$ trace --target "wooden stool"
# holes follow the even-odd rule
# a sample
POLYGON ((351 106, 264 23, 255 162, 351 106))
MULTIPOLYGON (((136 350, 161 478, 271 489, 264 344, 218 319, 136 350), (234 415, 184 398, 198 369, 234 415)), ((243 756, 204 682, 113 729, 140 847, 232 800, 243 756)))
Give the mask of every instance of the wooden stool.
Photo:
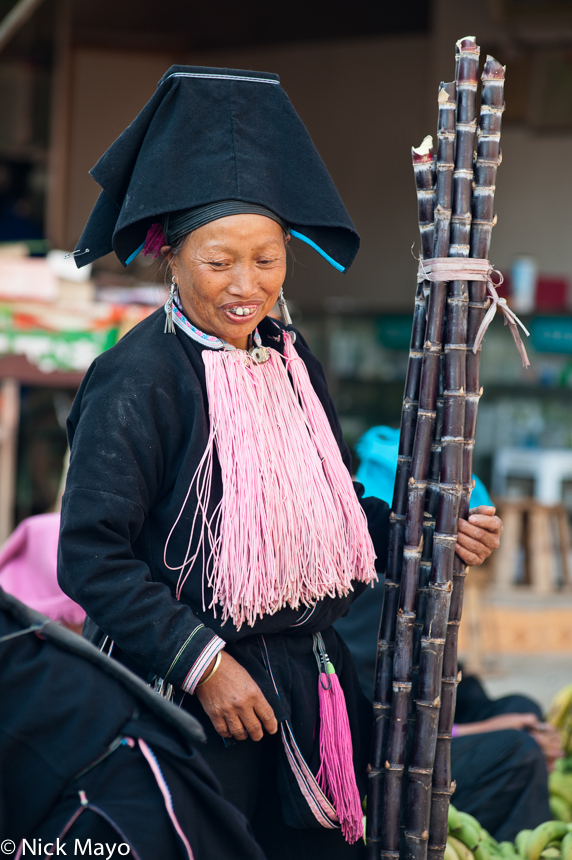
POLYGON ((504 529, 499 549, 491 557, 494 584, 497 588, 506 590, 515 587, 519 556, 524 553, 524 580, 522 584, 529 586, 535 593, 548 593, 556 591, 560 585, 565 586, 572 585, 570 565, 570 533, 567 512, 563 505, 542 505, 532 498, 522 499, 500 499, 496 502, 499 515, 503 521, 504 529), (557 577, 559 567, 561 575, 557 577))

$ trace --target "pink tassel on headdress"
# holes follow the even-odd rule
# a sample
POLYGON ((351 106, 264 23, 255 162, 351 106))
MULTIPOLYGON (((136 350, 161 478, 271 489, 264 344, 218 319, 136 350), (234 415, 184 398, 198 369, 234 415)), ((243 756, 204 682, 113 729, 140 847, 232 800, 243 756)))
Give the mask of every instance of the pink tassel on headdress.
POLYGON ((344 837, 349 844, 354 843, 363 837, 363 814, 355 776, 352 742, 345 697, 333 664, 327 660, 319 674, 318 688, 320 713, 320 768, 317 775, 317 780, 321 788, 335 808, 344 837))
POLYGON ((209 440, 183 506, 165 545, 164 562, 169 569, 180 571, 176 592, 178 599, 199 553, 203 551, 203 585, 213 590, 209 608, 222 607, 222 622, 230 618, 237 628, 286 607, 311 606, 322 597, 348 594, 354 580, 369 582, 375 581, 375 555, 366 520, 321 402, 314 391, 305 366, 286 333, 284 350, 286 362, 273 348, 266 363, 258 364, 243 350, 203 350, 210 422, 209 440), (192 491, 196 499, 186 557, 176 568, 166 562, 169 540, 180 520, 192 491), (220 465, 223 488, 222 499, 214 511, 209 510, 215 452, 220 465))
POLYGON ((161 248, 167 244, 162 227, 159 223, 154 223, 148 231, 143 249, 143 256, 151 255, 155 258, 159 257, 161 252, 161 248))

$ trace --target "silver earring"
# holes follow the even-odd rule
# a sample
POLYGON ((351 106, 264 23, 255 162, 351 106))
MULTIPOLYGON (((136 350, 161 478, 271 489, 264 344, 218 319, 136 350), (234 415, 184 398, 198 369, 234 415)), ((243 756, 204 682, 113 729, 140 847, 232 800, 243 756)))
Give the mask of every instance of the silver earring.
POLYGON ((175 329, 173 321, 173 305, 178 295, 178 288, 173 275, 172 279, 169 296, 164 306, 166 317, 164 331, 166 333, 175 333, 175 329))
POLYGON ((285 298, 283 293, 283 289, 281 289, 278 299, 278 303, 283 323, 288 326, 292 325, 292 321, 285 298))

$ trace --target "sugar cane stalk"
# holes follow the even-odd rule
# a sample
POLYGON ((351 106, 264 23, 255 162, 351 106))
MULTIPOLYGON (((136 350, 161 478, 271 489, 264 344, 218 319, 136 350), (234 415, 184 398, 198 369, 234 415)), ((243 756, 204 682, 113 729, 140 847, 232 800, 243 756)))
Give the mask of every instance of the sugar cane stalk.
MULTIPOLYGON (((442 654, 448 613, 449 593, 441 587, 435 588, 432 573, 433 534, 438 506, 441 451, 441 431, 444 401, 442 401, 440 419, 435 429, 430 468, 431 485, 426 500, 426 514, 417 619, 422 626, 418 675, 415 692, 415 712, 412 745, 408 771, 407 804, 405 828, 405 843, 406 857, 426 857, 430 809, 432 773, 438 722, 442 654)), ((456 84, 441 84, 439 94, 439 114, 436 205, 435 218, 436 223, 434 257, 447 256, 449 251, 454 159, 456 104, 456 84)), ((444 282, 437 286, 444 299, 447 288, 444 282)))
MULTIPOLYGON (((395 644, 395 630, 401 578, 407 501, 407 489, 411 468, 411 461, 418 408, 419 387, 426 325, 426 305, 423 282, 417 285, 408 367, 403 404, 396 482, 390 524, 388 564, 385 585, 384 605, 380 623, 374 696, 374 722, 371 761, 368 771, 368 803, 370 812, 367 818, 367 843, 369 856, 377 858, 381 831, 381 784, 383 779, 392 691, 393 663, 395 644)), ((421 152, 413 153, 413 160, 418 203, 418 215, 422 254, 427 259, 431 256, 434 242, 433 221, 435 179, 433 151, 430 138, 425 140, 420 148, 421 152)))
MULTIPOLYGON (((397 617, 393 671, 393 687, 383 797, 382 853, 394 853, 399 850, 400 832, 402 781, 405 766, 414 658, 413 651, 424 520, 425 494, 431 459, 440 375, 440 360, 443 336, 446 292, 446 284, 430 282, 426 334, 422 363, 419 393, 419 405, 411 463, 405 526, 405 539, 399 609, 397 617)), ((447 97, 443 103, 443 113, 454 114, 454 102, 449 106, 447 97)), ((441 181, 446 172, 440 171, 441 181)))
MULTIPOLYGON (((454 165, 455 126, 456 104, 456 84, 452 83, 440 83, 438 99, 439 108, 438 117, 436 172, 437 176, 435 204, 435 236, 433 257, 447 256, 449 247, 452 195, 452 177, 454 165)), ((423 546, 420 566, 417 615, 415 630, 412 677, 413 681, 412 695, 416 696, 416 678, 418 668, 421 640, 432 561, 432 545, 439 491, 440 458, 443 409, 442 370, 439 371, 439 390, 436 407, 436 418, 433 442, 431 448, 429 471, 426 484, 423 530, 423 546)))
MULTIPOLYGON (((436 538, 433 570, 435 590, 454 589, 445 626, 441 625, 439 631, 442 641, 442 676, 437 740, 435 750, 428 853, 431 860, 441 860, 444 854, 447 835, 447 814, 451 794, 450 751, 457 681, 456 655, 465 568, 455 551, 458 518, 461 508, 464 482, 472 479, 466 478, 465 433, 467 375, 467 355, 469 287, 466 281, 449 284, 447 340, 445 351, 445 401, 441 475, 442 522, 438 516, 436 531, 443 533, 442 548, 436 538), (436 554, 442 557, 437 564, 436 554)), ((454 181, 454 211, 452 227, 450 256, 469 256, 471 231, 471 189, 473 178, 474 135, 476 128, 476 99, 479 50, 472 38, 458 42, 458 64, 457 81, 458 95, 457 142, 454 181)))
MULTIPOLYGON (((496 220, 494 214, 494 195, 497 169, 500 162, 500 137, 502 114, 504 106, 504 68, 493 57, 487 57, 482 77, 483 82, 472 209, 473 217, 470 245, 470 257, 488 259, 492 228, 496 220)), ((432 819, 431 836, 435 838, 435 848, 446 839, 446 814, 451 792, 450 759, 450 739, 454 716, 457 680, 457 642, 462 609, 463 589, 466 569, 459 558, 454 571, 452 596, 446 640, 442 687, 442 700, 439 730, 441 747, 438 751, 435 767, 439 774, 440 789, 439 802, 440 820, 437 827, 437 806, 432 819)), ((472 350, 477 332, 486 310, 486 282, 475 281, 469 283, 469 308, 467 338, 466 373, 467 400, 464 429, 463 484, 460 515, 466 518, 468 514, 472 481, 472 463, 478 404, 481 393, 479 382, 480 349, 475 355, 472 350)), ((433 860, 438 856, 436 850, 431 852, 433 860)))

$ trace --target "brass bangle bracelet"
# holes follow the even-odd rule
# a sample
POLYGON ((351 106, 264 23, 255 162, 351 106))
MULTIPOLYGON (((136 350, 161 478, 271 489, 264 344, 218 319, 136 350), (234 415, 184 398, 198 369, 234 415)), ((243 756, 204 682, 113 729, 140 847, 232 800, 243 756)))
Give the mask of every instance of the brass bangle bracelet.
POLYGON ((211 670, 208 674, 206 678, 204 678, 197 684, 197 688, 203 685, 211 679, 218 669, 220 665, 222 658, 222 651, 223 650, 219 651, 215 660, 215 664, 211 670))

